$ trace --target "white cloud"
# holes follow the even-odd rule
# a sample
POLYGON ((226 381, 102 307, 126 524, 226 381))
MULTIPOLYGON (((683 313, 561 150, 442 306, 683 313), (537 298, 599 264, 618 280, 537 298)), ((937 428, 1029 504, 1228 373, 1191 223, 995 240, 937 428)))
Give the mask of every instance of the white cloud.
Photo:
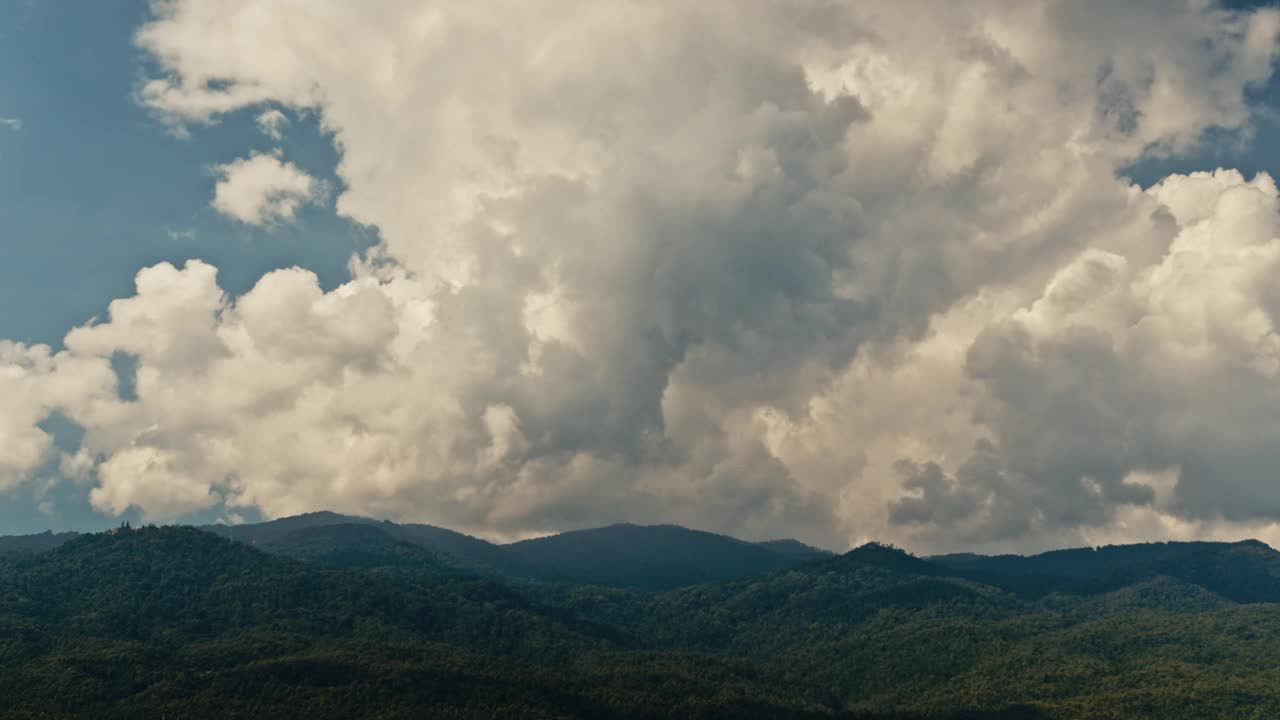
POLYGON ((321 192, 320 182, 290 163, 273 154, 255 153, 214 168, 219 177, 211 205, 223 215, 247 224, 262 225, 292 220, 301 206, 318 200, 321 192))
POLYGON ((1137 226, 1128 253, 1091 247, 1063 264, 1030 298, 1008 301, 946 341, 955 351, 949 398, 963 388, 968 431, 949 431, 949 439, 968 439, 971 450, 952 444, 944 455, 933 442, 898 455, 924 459, 898 468, 906 477, 907 496, 890 504, 890 520, 919 534, 918 541, 941 545, 960 537, 965 543, 1012 547, 1038 536, 1041 546, 1109 537, 1172 537, 1175 524, 1217 535, 1225 528, 1256 528, 1273 524, 1280 508, 1270 477, 1280 430, 1269 418, 1280 412, 1274 385, 1280 370, 1280 344, 1276 331, 1276 272, 1280 267, 1280 207, 1274 182, 1264 174, 1248 182, 1234 170, 1172 177, 1132 199, 1136 216, 1150 218, 1150 227, 1137 226), (1164 238, 1160 253, 1152 254, 1143 247, 1153 238, 1164 238), (1150 530, 1152 536, 1132 536, 1135 527, 1150 530))
POLYGON ((283 136, 283 132, 289 123, 288 117, 278 109, 272 108, 261 113, 256 117, 255 122, 260 130, 269 137, 275 140, 280 140, 283 136))
MULTIPOLYGON (((125 403, 91 385, 59 406, 86 428, 85 453, 97 462, 95 504, 168 516, 219 502, 276 515, 321 508, 438 522, 474 531, 516 534, 617 520, 666 520, 760 537, 790 534, 833 544, 877 536, 934 548, 951 543, 1037 543, 1237 522, 1270 513, 1260 464, 1267 440, 1270 276, 1248 268, 1270 257, 1266 234, 1276 215, 1265 185, 1229 175, 1173 178, 1147 193, 1116 177, 1141 154, 1187 148, 1205 129, 1246 124, 1245 90, 1269 77, 1280 15, 1150 3, 933 3, 927 12, 897 3, 521 3, 371 3, 327 8, 226 0, 176 0, 137 36, 167 73, 143 87, 142 98, 175 122, 214 123, 224 112, 267 107, 314 110, 341 150, 339 212, 378 228, 381 243, 345 285, 326 293, 305 270, 271 272, 240 298, 225 296, 210 265, 158 266, 139 273, 137 295, 112 303, 108 321, 69 334, 65 361, 96 370, 117 350, 138 356, 137 401, 125 403), (1196 501, 1204 461, 1233 462, 1230 499, 1196 501), (1231 432, 1233 415, 1209 399, 1210 389, 1249 399, 1249 433, 1231 432), (1178 467, 1180 479, 1166 503, 1134 478, 1178 467), (1251 368, 1235 388, 1225 369, 1251 368), (1202 423, 1180 417, 1205 406, 1202 423)), ((285 221, 316 194, 315 181, 273 155, 253 155, 223 167, 215 207, 245 222, 285 221)), ((48 402, 37 389, 30 410, 6 412, 4 423, 30 428, 48 402)), ((34 453, 12 452, 15 479, 34 453)))
POLYGON ((10 117, 0 117, 0 127, 15 131, 20 131, 23 127, 23 123, 20 118, 10 117))
POLYGON ((108 363, 98 358, 78 356, 68 352, 54 353, 46 346, 0 341, 0 396, 6 398, 0 416, 0 492, 12 489, 22 482, 32 479, 31 473, 44 463, 55 458, 52 437, 37 425, 54 411, 68 411, 73 407, 83 409, 109 394, 114 394, 115 378, 108 363))
POLYGON ((183 469, 184 458, 177 452, 149 446, 137 446, 119 450, 97 468, 100 484, 90 492, 90 501, 95 508, 120 515, 134 505, 144 507, 149 515, 154 517, 169 518, 215 506, 219 499, 205 479, 190 476, 183 469))
POLYGON ((43 461, 52 448, 52 438, 35 425, 48 413, 48 407, 41 397, 37 384, 49 371, 50 358, 43 348, 31 348, 7 342, 0 342, 0 390, 6 399, 5 410, 0 416, 0 491, 13 487, 24 477, 25 473, 43 461))

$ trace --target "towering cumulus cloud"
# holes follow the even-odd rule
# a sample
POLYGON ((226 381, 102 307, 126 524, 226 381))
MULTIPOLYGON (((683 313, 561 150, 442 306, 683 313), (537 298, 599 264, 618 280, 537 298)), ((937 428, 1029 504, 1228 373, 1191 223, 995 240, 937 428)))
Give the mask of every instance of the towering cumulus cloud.
POLYGON ((315 112, 340 149, 338 212, 378 230, 380 244, 352 264, 351 282, 327 292, 303 269, 272 271, 239 298, 223 293, 209 264, 143 268, 133 297, 115 301, 101 322, 70 331, 64 352, 0 344, 0 388, 22 388, 0 413, 0 486, 14 486, 54 451, 36 422, 56 410, 85 428, 83 447, 63 463, 86 477, 96 507, 166 518, 201 509, 255 507, 269 515, 328 508, 513 535, 618 520, 671 521, 758 537, 786 534, 836 545, 875 535, 920 547, 1038 545, 1105 538, 1267 531, 1280 516, 1280 384, 1278 207, 1274 183, 1228 171, 1172 177, 1143 190, 1117 174, 1143 155, 1185 152, 1210 128, 1247 129, 1249 89, 1269 81, 1280 24, 1276 11, 1226 12, 1207 2, 737 2, 493 2, 166 0, 136 40, 161 70, 138 94, 166 122, 197 128, 236 110, 315 112), (121 399, 109 361, 120 352, 137 358, 136 398, 121 399))

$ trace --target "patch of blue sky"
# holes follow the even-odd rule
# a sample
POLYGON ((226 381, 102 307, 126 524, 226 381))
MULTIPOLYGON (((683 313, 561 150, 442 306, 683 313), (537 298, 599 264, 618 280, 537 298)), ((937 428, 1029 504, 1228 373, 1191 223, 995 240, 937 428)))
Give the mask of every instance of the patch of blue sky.
MULTIPOLYGON (((107 2, 0 0, 0 119, 0 240, 0 338, 60 347, 66 331, 104 314, 111 299, 132 295, 135 272, 152 264, 199 258, 218 266, 220 285, 234 296, 245 292, 268 270, 299 265, 315 272, 326 289, 345 281, 349 256, 375 242, 374 232, 336 216, 332 202, 341 185, 334 173, 339 156, 313 116, 293 114, 281 140, 266 136, 254 122, 261 108, 230 115, 213 126, 193 128, 188 138, 177 137, 135 101, 132 94, 147 69, 131 40, 149 12, 146 0, 114 0, 107 2), (279 148, 284 158, 329 186, 324 202, 302 207, 292 222, 266 229, 239 224, 210 208, 216 178, 211 168, 251 153, 279 148)), ((97 512, 89 503, 88 488, 59 476, 54 458, 28 482, 0 498, 0 534, 39 532, 48 529, 99 529, 141 519, 133 511, 118 518, 97 512)), ((78 428, 56 415, 44 423, 62 450, 78 447, 78 428)), ((183 520, 206 523, 225 515, 226 509, 218 507, 183 520)))
POLYGON ((109 300, 132 294, 134 275, 140 268, 164 261, 179 263, 197 257, 218 266, 220 284, 234 296, 248 290, 265 271, 297 265, 315 271, 327 289, 346 280, 349 255, 373 242, 373 233, 334 214, 336 150, 313 116, 288 113, 291 121, 280 141, 266 136, 254 122, 259 109, 232 114, 213 126, 193 128, 188 138, 176 137, 132 97, 146 70, 131 38, 149 12, 145 0, 94 2, 0 0, 0 117, 13 119, 21 126, 0 128, 0 338, 59 346, 66 331, 104 313, 109 300), (293 222, 268 228, 247 226, 221 216, 209 206, 216 180, 211 168, 251 153, 276 149, 302 170, 325 181, 330 190, 321 204, 302 207, 293 222))

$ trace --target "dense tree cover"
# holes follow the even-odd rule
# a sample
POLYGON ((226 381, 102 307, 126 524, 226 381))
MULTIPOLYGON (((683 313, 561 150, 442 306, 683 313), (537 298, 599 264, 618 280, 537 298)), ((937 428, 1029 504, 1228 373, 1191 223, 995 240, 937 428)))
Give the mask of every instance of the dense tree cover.
POLYGON ((358 524, 376 528, 395 539, 414 544, 424 548, 449 564, 478 571, 509 574, 521 571, 499 545, 484 540, 443 528, 419 524, 400 524, 326 512, 315 512, 266 522, 230 526, 221 524, 205 526, 201 529, 242 542, 285 553, 297 537, 304 537, 309 530, 340 524, 358 524))
POLYGON ((1237 602, 1280 602, 1280 554, 1255 539, 1232 543, 1204 542, 1174 542, 1059 550, 1028 557, 1015 555, 985 556, 966 554, 940 556, 932 559, 937 563, 972 577, 1031 596, 1057 592, 1084 595, 1118 589, 1146 579, 1163 576, 1184 579, 1237 602))
POLYGON ((662 590, 703 583, 737 579, 782 570, 822 556, 822 552, 793 541, 789 544, 755 544, 720 535, 670 525, 648 526, 619 524, 606 527, 571 532, 514 543, 503 547, 509 554, 529 567, 538 569, 534 576, 541 579, 662 590))
POLYGON ((500 545, 442 528, 420 524, 403 524, 318 512, 261 523, 234 526, 214 525, 203 529, 271 551, 295 556, 292 546, 312 542, 307 537, 335 525, 363 525, 368 533, 380 531, 390 538, 425 548, 453 566, 514 579, 602 584, 656 590, 756 576, 828 557, 832 554, 790 539, 751 544, 731 537, 669 525, 645 526, 622 524, 565 533, 500 545))
POLYGON ((47 551, 52 549, 79 536, 79 533, 72 532, 58 533, 48 531, 38 534, 0 537, 0 559, 25 556, 47 551))
POLYGON ((357 523, 336 523, 302 528, 277 538, 255 545, 266 552, 290 557, 332 567, 368 569, 400 570, 428 575, 457 574, 458 569, 440 561, 437 556, 420 545, 398 539, 377 526, 357 523))
MULTIPOLYGON (((804 692, 763 681, 754 664, 703 654, 634 652, 631 638, 531 600, 490 580, 453 574, 403 573, 393 564, 358 572, 287 559, 189 528, 146 528, 79 538, 45 554, 6 566, 0 573, 0 697, 14 699, 0 714, 16 717, 350 717, 359 713, 387 717, 670 717, 802 717, 831 715, 831 708, 807 703, 804 692)), ((316 557, 347 562, 350 556, 328 552, 329 534, 316 557)))
MULTIPOLYGON (((961 708, 996 710, 1029 703, 1047 718, 1280 718, 1280 605, 1238 604, 1185 580, 1156 575, 1115 590, 1074 587, 1072 594, 1050 593, 1033 602, 883 546, 872 545, 838 558, 763 578, 685 589, 650 597, 617 589, 572 587, 542 589, 542 599, 573 608, 583 616, 610 621, 664 645, 690 647, 752 659, 767 675, 814 683, 836 694, 831 705, 872 711, 911 711, 934 717, 961 708)), ((1229 586, 1266 585, 1269 577, 1240 575, 1229 586)), ((1182 556, 1191 570, 1211 561, 1182 556)), ((1211 558, 1222 548, 1201 547, 1211 558)), ((1220 583, 1219 573, 1206 578, 1220 583)))
POLYGON ((198 717, 827 718, 1275 718, 1280 710, 1280 605, 1253 601, 1274 580, 1275 552, 1260 544, 1169 547, 1093 573, 1018 566, 1019 573, 930 562, 878 544, 768 574, 665 591, 527 580, 511 585, 461 571, 379 523, 310 522, 252 540, 256 547, 188 528, 151 528, 79 537, 45 553, 0 562, 0 717, 198 717), (1048 591, 1028 592, 983 581, 991 576, 1056 578, 1048 591), (1176 556, 1176 573, 1157 572, 1176 556))

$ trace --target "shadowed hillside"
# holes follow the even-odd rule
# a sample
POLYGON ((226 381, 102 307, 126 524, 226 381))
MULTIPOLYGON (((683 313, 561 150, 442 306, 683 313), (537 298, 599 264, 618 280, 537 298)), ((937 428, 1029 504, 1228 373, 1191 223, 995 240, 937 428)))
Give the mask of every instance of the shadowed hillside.
POLYGON ((50 550, 78 537, 79 533, 72 532, 54 533, 47 531, 43 533, 17 536, 0 536, 0 559, 18 557, 40 553, 50 550))
POLYGON ((1280 553, 1256 539, 1232 543, 1206 542, 1169 542, 1061 550, 1030 556, 1005 555, 989 556, 966 554, 938 556, 930 559, 956 571, 1033 596, 1056 592, 1076 594, 1097 594, 1161 576, 1182 580, 1237 602, 1280 602, 1280 553))
POLYGON ((786 552, 720 535, 670 525, 646 526, 620 524, 601 528, 569 532, 515 543, 503 547, 515 558, 533 568, 544 579, 660 590, 709 582, 715 582, 771 573, 811 560, 813 555, 796 552, 790 545, 786 552))
POLYGON ((5 717, 272 717, 815 718, 948 720, 954 718, 1267 718, 1279 716, 1280 604, 1270 602, 1276 553, 1259 542, 1161 544, 1058 553, 1028 558, 961 556, 927 559, 877 543, 800 562, 756 544, 670 526, 613 526, 490 548, 508 563, 556 582, 529 582, 530 575, 477 574, 406 538, 424 528, 320 514, 216 531, 244 542, 185 527, 149 528, 79 536, 45 551, 19 554, 0 565, 0 695, 15 699, 5 717))
POLYGON ((467 571, 530 580, 585 583, 658 590, 764 574, 828 557, 832 554, 789 539, 754 544, 725 536, 668 525, 651 526, 623 525, 569 532, 505 545, 500 545, 438 527, 419 524, 401 524, 322 512, 254 524, 205 526, 205 530, 270 551, 293 556, 292 546, 303 541, 300 532, 323 533, 316 529, 338 525, 362 525, 379 529, 388 537, 424 548, 445 564, 467 571))
MULTIPOLYGON (((900 714, 848 713, 817 701, 819 688, 772 679, 750 662, 692 651, 630 651, 606 630, 530 600, 484 579, 410 578, 378 572, 338 570, 279 557, 190 528, 145 528, 83 537, 0 570, 0 693, 8 699, 5 717, 349 717, 373 714, 384 717, 854 718, 891 720, 900 714)), ((336 540, 400 553, 402 544, 344 525, 299 527, 272 542, 305 536, 327 557, 336 540)))

